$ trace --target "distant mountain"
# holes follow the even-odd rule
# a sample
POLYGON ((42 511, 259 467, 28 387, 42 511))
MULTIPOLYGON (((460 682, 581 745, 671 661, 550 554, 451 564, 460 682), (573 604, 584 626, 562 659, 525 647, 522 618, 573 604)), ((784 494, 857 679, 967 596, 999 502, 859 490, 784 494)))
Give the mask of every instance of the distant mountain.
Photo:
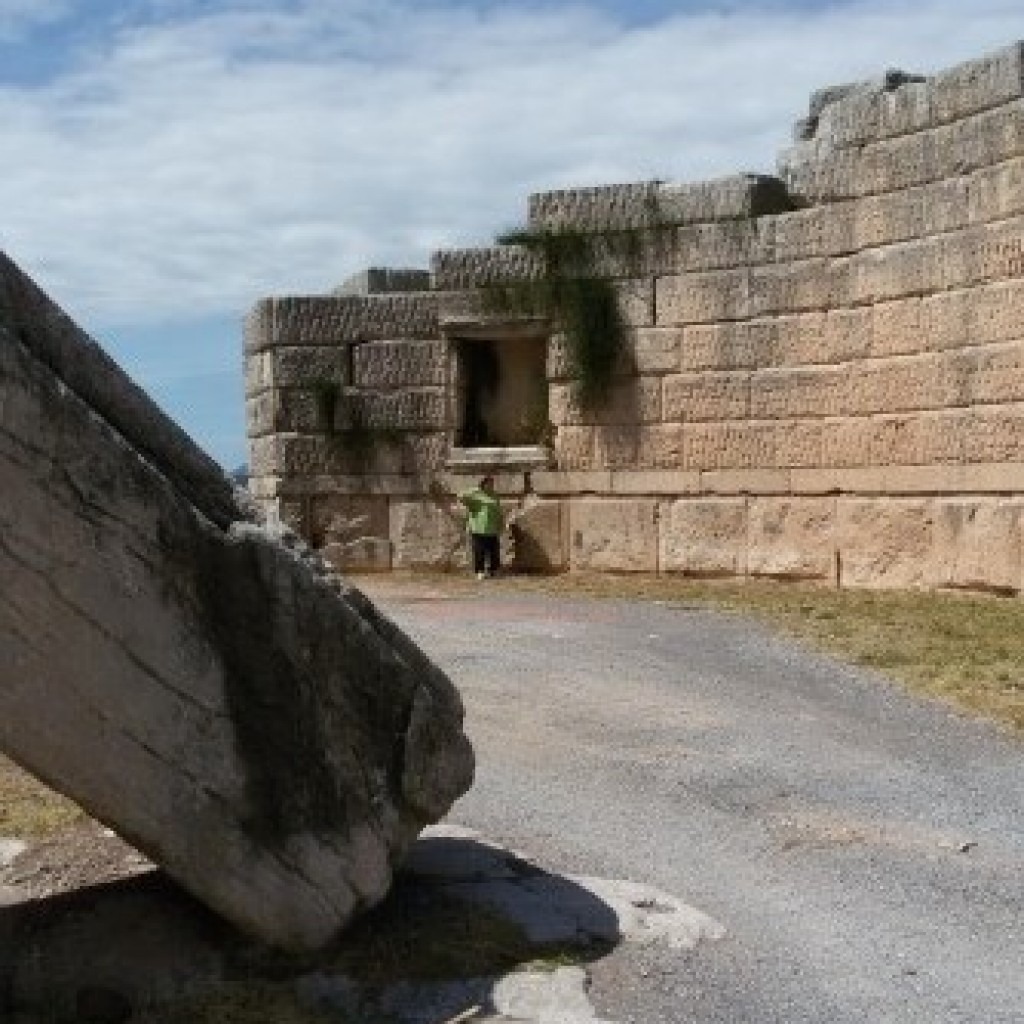
POLYGON ((234 483, 239 486, 246 486, 248 481, 249 471, 247 464, 242 464, 230 471, 229 476, 234 483))

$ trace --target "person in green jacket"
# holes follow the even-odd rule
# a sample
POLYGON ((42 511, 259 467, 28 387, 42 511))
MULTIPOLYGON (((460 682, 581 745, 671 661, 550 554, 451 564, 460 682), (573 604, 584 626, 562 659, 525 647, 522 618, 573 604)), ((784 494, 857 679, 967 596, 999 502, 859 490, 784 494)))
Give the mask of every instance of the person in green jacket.
POLYGON ((493 575, 500 570, 500 537, 504 524, 504 516, 498 499, 494 493, 494 478, 489 475, 482 478, 478 487, 458 494, 458 499, 468 510, 468 529, 471 537, 474 569, 478 580, 493 575))

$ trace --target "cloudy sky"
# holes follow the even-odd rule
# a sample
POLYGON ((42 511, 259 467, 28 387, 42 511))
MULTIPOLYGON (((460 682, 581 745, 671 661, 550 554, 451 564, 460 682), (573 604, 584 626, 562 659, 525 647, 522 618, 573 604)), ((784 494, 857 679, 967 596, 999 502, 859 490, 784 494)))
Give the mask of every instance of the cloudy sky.
POLYGON ((244 460, 240 318, 260 295, 321 293, 367 265, 426 266, 432 249, 481 243, 521 221, 528 192, 571 185, 650 179, 691 180, 744 171, 770 172, 813 88, 876 75, 887 66, 928 73, 1024 38, 1023 0, 531 0, 0 0, 0 244, 221 462, 230 467, 244 460))

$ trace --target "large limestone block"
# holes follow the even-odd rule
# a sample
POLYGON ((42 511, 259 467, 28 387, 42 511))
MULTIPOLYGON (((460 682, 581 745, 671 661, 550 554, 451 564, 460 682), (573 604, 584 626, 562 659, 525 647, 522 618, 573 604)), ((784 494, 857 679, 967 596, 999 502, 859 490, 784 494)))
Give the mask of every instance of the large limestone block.
POLYGON ((757 419, 779 419, 833 415, 838 411, 840 391, 849 371, 845 368, 828 366, 802 369, 780 369, 759 371, 753 375, 750 385, 749 415, 757 419))
POLYGON ((757 267, 750 272, 748 311, 751 316, 794 313, 817 310, 826 310, 843 306, 849 302, 853 285, 852 265, 849 258, 842 257, 834 259, 817 258, 757 267))
POLYGON ((834 576, 835 501, 831 498, 780 498, 751 498, 748 510, 748 529, 747 572, 752 575, 806 579, 828 579, 834 576))
POLYGON ((988 342, 1019 339, 1022 335, 1021 324, 1024 319, 1024 280, 1019 279, 1000 282, 966 291, 952 293, 962 297, 966 310, 966 325, 964 329, 967 343, 974 344, 988 342))
POLYGON ((823 441, 825 430, 825 421, 818 419, 782 421, 775 425, 775 464, 780 467, 790 467, 796 469, 806 469, 823 465, 823 441))
POLYGON ((590 470, 596 468, 596 453, 595 442, 596 428, 592 426, 568 426, 557 426, 554 437, 553 450, 557 470, 568 471, 590 470))
POLYGON ((781 327, 778 318, 739 322, 688 326, 683 329, 679 368, 683 371, 747 369, 771 364, 775 357, 777 340, 781 327))
POLYGON ((663 414, 666 421, 691 421, 745 419, 750 414, 751 402, 751 374, 746 372, 732 373, 705 372, 700 374, 674 374, 664 378, 663 389, 663 414))
POLYGON ((934 552, 935 511, 932 501, 881 497, 877 498, 838 498, 837 505, 836 545, 838 551, 838 581, 841 586, 880 588, 914 588, 927 586, 934 574, 930 561, 934 552))
POLYGON ((983 57, 964 62, 938 73, 928 82, 931 99, 932 114, 935 123, 954 121, 1006 103, 1021 96, 1024 79, 1024 44, 1016 42, 1011 45, 983 57))
POLYGON ((680 351, 683 340, 683 331, 678 328, 642 328, 632 333, 629 342, 631 360, 636 371, 639 375, 668 373, 679 369, 680 361, 680 351))
POLYGON ((970 223, 987 222, 1017 216, 1024 213, 1024 160, 1017 158, 991 168, 985 168, 967 178, 965 183, 966 201, 966 216, 970 223))
POLYGON ((431 276, 434 289, 442 290, 457 290, 482 287, 512 281, 536 280, 543 275, 544 269, 542 256, 518 245, 442 250, 433 254, 431 260, 431 276))
POLYGON ((657 326, 671 326, 713 323, 719 321, 740 319, 750 315, 750 271, 746 269, 731 269, 660 278, 655 282, 657 319, 657 326))
POLYGON ((637 462, 640 467, 658 469, 685 469, 686 448, 684 428, 681 422, 643 426, 640 430, 637 443, 637 462))
MULTIPOLYGON (((930 296, 926 298, 912 298, 878 303, 865 309, 870 325, 870 355, 879 357, 902 355, 925 351, 931 348, 950 347, 942 342, 950 333, 935 322, 938 309, 933 303, 939 296, 930 296)), ((956 309, 943 311, 956 316, 956 309)))
MULTIPOLYGON (((848 204, 854 211, 853 242, 852 248, 856 250, 906 241, 929 233, 928 217, 935 215, 935 198, 929 189, 918 187, 894 193, 867 196, 848 204)), ((966 217, 966 201, 962 208, 966 217)))
POLYGON ((427 498, 392 501, 390 505, 390 536, 393 547, 392 563, 394 568, 448 570, 466 565, 468 561, 468 539, 464 514, 456 504, 427 498))
POLYGON ((270 387, 288 387, 313 388, 331 385, 341 387, 351 383, 349 376, 351 347, 349 342, 331 346, 281 346, 245 353, 246 393, 251 395, 270 387))
POLYGON ((600 230, 637 228, 660 224, 692 224, 754 218, 791 209, 792 203, 779 179, 761 175, 740 174, 713 180, 685 184, 645 182, 551 191, 530 195, 528 206, 528 219, 531 230, 600 230))
POLYGON ((855 233, 855 227, 858 217, 858 209, 852 202, 810 208, 785 214, 775 218, 774 247, 776 261, 783 262, 847 254, 858 248, 855 233))
POLYGON ((955 498, 935 501, 934 564, 935 576, 931 584, 942 587, 1018 592, 1022 584, 1022 527, 1024 523, 1024 504, 1019 500, 978 500, 955 498))
POLYGON ((436 293, 397 293, 367 296, 293 296, 260 300, 247 319, 245 339, 246 352, 254 352, 277 346, 302 346, 329 347, 345 343, 402 338, 436 339, 439 333, 439 302, 436 293))
POLYGON ((9 332, 0 335, 0 749, 128 839, 204 902, 243 929, 273 944, 297 949, 326 944, 359 911, 382 899, 396 864, 424 824, 438 819, 472 781, 472 753, 461 727, 462 705, 452 683, 359 593, 345 586, 290 535, 276 536, 242 517, 224 529, 195 508, 171 472, 164 473, 134 449, 130 430, 115 430, 9 332))
POLYGON ((772 261, 775 257, 775 240, 776 220, 782 221, 786 218, 765 217, 757 219, 740 219, 701 224, 679 228, 675 235, 676 257, 674 265, 677 272, 691 272, 743 267, 772 261))
POLYGON ((319 494, 309 498, 309 534, 307 539, 317 548, 330 541, 348 541, 363 537, 388 538, 390 525, 387 496, 381 495, 358 494, 319 494))
POLYGON ((338 296, 365 296, 399 292, 418 292, 430 290, 430 275, 428 271, 417 268, 370 267, 349 276, 331 293, 338 296))
POLYGON ((966 378, 965 385, 971 404, 1024 402, 1024 340, 1007 343, 959 354, 960 361, 964 364, 966 378))
POLYGON ((443 385, 448 381, 449 367, 449 346, 441 341, 408 340, 404 341, 369 342, 353 347, 352 356, 353 384, 363 388, 386 388, 423 387, 431 385, 443 385))
POLYGON ((941 290, 948 271, 944 264, 944 243, 937 239, 923 239, 865 251, 852 259, 851 267, 851 285, 849 297, 852 304, 873 303, 919 295, 941 290))
POLYGON ((777 424, 769 422, 728 422, 685 423, 683 427, 683 468, 700 470, 755 468, 778 466, 778 443, 781 433, 777 424))
POLYGON ((209 519, 225 527, 236 513, 230 481, 175 423, 170 422, 99 346, 41 291, 7 256, 0 251, 0 328, 24 343, 36 359, 51 370, 115 428, 133 437, 136 449, 155 466, 172 475, 176 485, 209 519))
POLYGON ((631 424, 659 422, 662 418, 661 378, 644 376, 625 379, 615 382, 597 405, 583 406, 579 402, 573 385, 551 385, 549 392, 549 421, 556 426, 585 423, 600 424, 631 424))
POLYGON ((569 514, 570 562, 573 569, 604 571, 656 571, 658 567, 658 506, 655 501, 642 499, 599 499, 581 498, 571 502, 569 514))
POLYGON ((662 571, 708 576, 743 575, 746 569, 748 511, 746 498, 686 498, 667 504, 663 510, 660 546, 660 563, 662 571))
POLYGON ((980 407, 969 413, 965 413, 961 427, 963 431, 963 448, 964 460, 969 463, 1017 462, 1024 459, 1024 407, 1018 404, 1002 406, 980 407))
POLYGON ((602 469, 628 469, 637 465, 639 456, 639 446, 642 427, 636 423, 618 423, 598 426, 595 431, 595 465, 602 469))
POLYGON ((532 499, 516 513, 511 526, 514 555, 512 564, 515 569, 530 572, 557 572, 568 568, 568 546, 566 542, 567 515, 564 502, 555 500, 532 499))

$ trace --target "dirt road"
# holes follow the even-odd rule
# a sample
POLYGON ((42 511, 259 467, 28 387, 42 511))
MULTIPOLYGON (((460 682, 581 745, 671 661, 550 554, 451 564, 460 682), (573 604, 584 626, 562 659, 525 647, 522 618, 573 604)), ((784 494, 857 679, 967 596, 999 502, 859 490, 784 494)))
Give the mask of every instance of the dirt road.
POLYGON ((474 594, 436 584, 370 579, 360 584, 456 679, 468 706, 468 728, 478 752, 478 782, 450 818, 525 851, 552 870, 633 879, 675 894, 725 925, 727 937, 682 954, 654 946, 623 948, 593 969, 593 999, 602 1014, 618 1021, 765 1024, 896 1022, 1019 1024, 1024 1021, 1024 741, 909 697, 880 678, 805 650, 740 617, 690 607, 529 595, 488 580, 474 594))

